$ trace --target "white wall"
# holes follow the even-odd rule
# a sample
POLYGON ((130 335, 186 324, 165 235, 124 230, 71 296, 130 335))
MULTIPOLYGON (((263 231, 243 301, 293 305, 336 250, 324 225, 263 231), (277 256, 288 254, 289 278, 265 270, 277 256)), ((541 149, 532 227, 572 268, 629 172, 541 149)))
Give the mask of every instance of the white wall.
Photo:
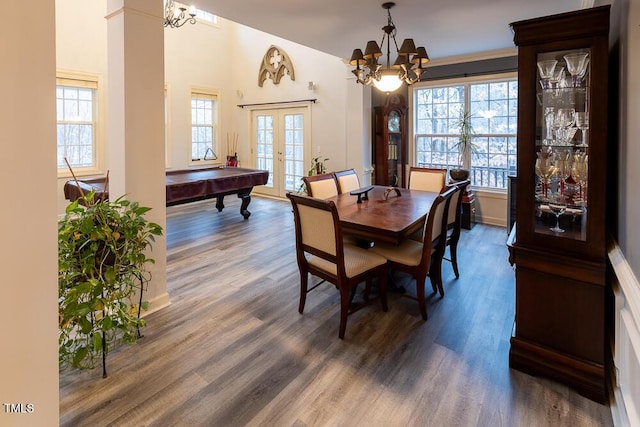
POLYGON ((616 426, 640 426, 640 320, 640 229, 637 225, 637 220, 640 216, 640 201, 637 184, 640 180, 640 169, 638 165, 640 158, 640 146, 637 141, 640 130, 640 79, 640 0, 619 0, 612 3, 612 27, 620 37, 613 46, 620 52, 620 72, 618 76, 621 96, 611 102, 617 102, 620 113, 618 124, 620 135, 620 143, 618 179, 620 188, 618 197, 619 201, 618 234, 610 249, 609 257, 614 273, 612 286, 615 298, 614 321, 615 328, 612 349, 614 364, 612 379, 613 398, 611 404, 612 414, 616 426))
MULTIPOLYGON (((165 78, 168 91, 168 110, 170 125, 170 133, 167 140, 169 155, 169 169, 183 169, 189 166, 190 158, 191 92, 192 88, 209 89, 219 92, 220 117, 218 137, 224 141, 227 132, 233 132, 233 107, 235 103, 235 91, 230 83, 233 75, 233 69, 228 60, 231 56, 232 27, 225 22, 220 25, 215 26, 204 23, 188 24, 177 29, 165 28, 165 78)), ((222 161, 222 154, 219 149, 217 153, 222 161)))
POLYGON ((638 0, 617 0, 615 5, 620 5, 615 9, 620 9, 624 26, 624 32, 621 42, 621 92, 627 96, 622 96, 618 101, 620 105, 619 129, 620 127, 619 180, 620 189, 619 198, 619 232, 618 242, 629 264, 637 277, 640 277, 640 228, 637 223, 640 213, 640 197, 638 197, 638 184, 640 180, 640 170, 638 163, 640 156, 640 144, 638 144, 638 135, 640 135, 640 81, 638 77, 640 73, 640 5, 638 0), (628 16, 625 8, 628 7, 628 16))
POLYGON ((502 191, 478 190, 474 190, 476 210, 476 222, 503 227, 507 227, 507 221, 506 217, 507 213, 507 194, 502 191))
POLYGON ((348 167, 353 167, 362 172, 363 165, 361 157, 352 154, 363 152, 363 139, 361 135, 358 140, 351 140, 347 151, 347 121, 352 120, 362 120, 362 110, 347 111, 347 102, 348 84, 355 85, 353 81, 347 80, 349 73, 348 67, 338 58, 242 25, 235 24, 222 20, 223 24, 232 25, 234 29, 232 62, 233 76, 231 83, 234 91, 242 91, 243 98, 234 97, 233 123, 243 143, 240 154, 240 160, 247 159, 249 138, 251 107, 239 108, 234 104, 274 102, 309 99, 317 99, 317 103, 311 104, 311 156, 321 155, 330 159, 326 166, 331 170, 339 170, 348 167), (295 82, 288 76, 284 76, 277 85, 267 78, 262 87, 258 87, 258 76, 263 57, 272 44, 287 52, 295 71, 295 82), (316 86, 314 91, 308 90, 308 84, 311 80, 316 86))
MULTIPOLYGON (((70 0, 55 0, 56 16, 56 27, 55 31, 56 43, 56 69, 60 72, 67 72, 95 76, 99 79, 101 97, 98 100, 98 113, 102 122, 106 119, 107 65, 107 22, 105 18, 106 12, 106 0, 92 1, 70 0)), ((68 173, 58 180, 57 214, 62 214, 68 203, 63 196, 63 185, 69 177, 68 173)), ((104 152, 99 152, 98 158, 104 172, 108 168, 104 152)), ((99 128, 98 137, 104 139, 105 135, 104 128, 99 128)))

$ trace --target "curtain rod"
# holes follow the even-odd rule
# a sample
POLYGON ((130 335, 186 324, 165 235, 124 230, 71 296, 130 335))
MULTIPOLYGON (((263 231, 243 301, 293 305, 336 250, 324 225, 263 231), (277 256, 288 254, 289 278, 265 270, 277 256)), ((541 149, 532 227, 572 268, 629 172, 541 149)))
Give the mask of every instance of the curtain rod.
POLYGON ((302 100, 293 100, 289 101, 273 102, 258 103, 246 104, 238 104, 237 106, 241 108, 243 108, 249 106, 253 106, 274 105, 278 104, 299 103, 310 102, 314 103, 318 100, 316 99, 304 99, 302 100))
POLYGON ((444 75, 428 79, 422 81, 432 81, 452 79, 457 78, 461 78, 474 77, 486 75, 501 74, 513 72, 517 72, 519 70, 516 68, 508 68, 506 69, 502 69, 486 71, 468 72, 461 73, 455 74, 444 75))

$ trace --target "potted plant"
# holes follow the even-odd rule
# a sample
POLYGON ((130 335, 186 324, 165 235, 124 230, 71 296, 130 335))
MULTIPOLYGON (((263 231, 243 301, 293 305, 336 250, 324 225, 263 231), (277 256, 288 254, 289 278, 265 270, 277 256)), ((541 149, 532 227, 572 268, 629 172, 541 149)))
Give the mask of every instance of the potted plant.
POLYGON ((155 262, 145 254, 156 236, 162 235, 162 227, 146 220, 143 215, 151 209, 121 197, 114 201, 94 199, 96 192, 92 191, 68 205, 64 217, 58 221, 59 309, 59 362, 61 369, 70 366, 83 369, 94 368, 101 357, 103 368, 103 378, 107 376, 106 359, 109 349, 120 343, 135 343, 139 335, 139 328, 146 324, 140 317, 140 309, 147 309, 148 303, 142 301, 142 290, 151 277, 146 265, 155 262))
MULTIPOLYGON (((308 176, 320 175, 326 173, 325 162, 329 160, 329 158, 323 158, 321 155, 316 157, 312 158, 310 169, 308 170, 307 175, 308 176)), ((303 192, 305 189, 304 181, 300 186, 298 190, 299 193, 303 192)))
POLYGON ((468 112, 463 112, 456 124, 460 134, 458 142, 453 146, 458 150, 459 156, 458 163, 462 167, 450 169, 450 174, 451 178, 457 181, 468 179, 471 168, 471 156, 473 153, 477 153, 477 148, 472 139, 475 134, 471 120, 472 120, 472 114, 468 112))

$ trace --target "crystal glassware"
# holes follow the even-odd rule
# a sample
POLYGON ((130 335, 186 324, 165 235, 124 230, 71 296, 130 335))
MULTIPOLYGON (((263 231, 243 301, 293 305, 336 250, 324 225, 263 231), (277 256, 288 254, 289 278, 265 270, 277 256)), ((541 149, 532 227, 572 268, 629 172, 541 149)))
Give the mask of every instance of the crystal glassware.
POLYGON ((565 68, 566 67, 562 67, 558 69, 555 69, 552 75, 549 79, 549 88, 556 89, 564 86, 565 68))
POLYGON ((577 204, 581 205, 586 206, 587 193, 588 169, 588 156, 585 152, 574 152, 573 157, 571 175, 576 182, 579 186, 579 196, 580 200, 577 204))
POLYGON ((579 128, 573 127, 559 127, 556 131, 556 137, 558 145, 567 146, 571 145, 571 141, 572 141, 578 129, 579 128))
POLYGON ((558 62, 557 60, 547 60, 543 61, 538 61, 537 65, 541 80, 540 82, 543 89, 548 89, 550 80, 553 76, 555 68, 558 62))
POLYGON ((543 142, 544 145, 553 145, 553 132, 554 122, 555 116, 554 107, 545 107, 545 112, 544 116, 545 122, 545 129, 546 133, 543 142))
POLYGON ((553 157, 547 152, 541 152, 536 153, 538 157, 535 164, 535 171, 540 181, 542 193, 541 196, 543 200, 547 200, 548 196, 548 192, 551 179, 557 172, 557 168, 553 164, 553 157))
POLYGON ((575 112, 575 123, 577 128, 581 130, 581 140, 580 147, 587 147, 586 136, 586 132, 589 128, 589 116, 588 112, 575 112))
POLYGON ((556 168, 556 174, 558 178, 559 185, 558 186, 558 191, 560 195, 565 196, 565 182, 571 175, 571 151, 564 149, 566 150, 555 150, 555 158, 554 165, 556 168))
POLYGON ((567 128, 573 125, 575 118, 575 109, 571 108, 558 108, 555 114, 554 125, 559 128, 567 128))
POLYGON ((566 61, 567 69, 572 77, 572 83, 573 87, 580 87, 581 85, 582 79, 581 75, 584 76, 586 72, 586 70, 588 63, 588 53, 573 53, 571 54, 564 55, 565 63, 566 61))
POLYGON ((560 217, 566 210, 567 206, 566 201, 563 196, 561 196, 556 198, 548 204, 549 208, 556 218, 556 222, 555 226, 550 228, 550 230, 556 233, 562 233, 565 231, 560 226, 559 221, 560 217))

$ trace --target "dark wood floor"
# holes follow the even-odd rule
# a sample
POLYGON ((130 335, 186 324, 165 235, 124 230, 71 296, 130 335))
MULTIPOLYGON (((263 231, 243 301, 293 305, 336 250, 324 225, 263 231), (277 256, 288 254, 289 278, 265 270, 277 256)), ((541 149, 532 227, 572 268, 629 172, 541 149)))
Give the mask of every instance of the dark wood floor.
MULTIPOLYGON (((146 317, 148 325, 139 344, 114 350, 108 357, 109 378, 101 379, 101 371, 65 371, 60 374, 60 425, 184 426, 558 426, 612 426, 610 409, 588 400, 561 385, 508 369, 509 340, 514 318, 514 278, 506 257, 506 229, 479 225, 462 234, 459 251, 461 277, 456 281, 449 264, 444 265, 445 298, 431 297, 428 302, 429 321, 422 322, 415 302, 392 293, 388 313, 373 305, 349 317, 345 339, 338 339, 339 298, 336 289, 325 284, 309 295, 304 316, 297 313, 299 279, 294 252, 293 218, 288 202, 254 197, 250 207, 253 216, 245 222, 238 212, 239 200, 228 196, 227 209, 218 214, 211 201, 167 208, 167 279, 172 305, 146 317)), ((412 287, 408 277, 399 275, 395 279, 412 287)))

